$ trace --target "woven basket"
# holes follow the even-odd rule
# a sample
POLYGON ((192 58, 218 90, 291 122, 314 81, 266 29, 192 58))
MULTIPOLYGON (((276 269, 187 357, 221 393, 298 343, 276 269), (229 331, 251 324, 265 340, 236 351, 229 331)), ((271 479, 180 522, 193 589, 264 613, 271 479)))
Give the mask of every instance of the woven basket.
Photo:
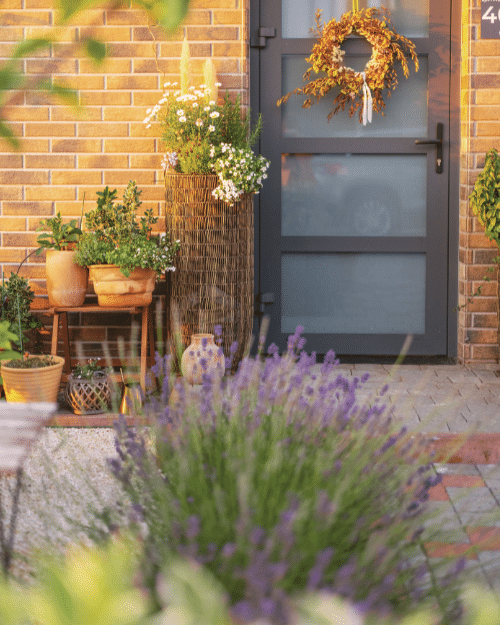
POLYGON ((65 398, 75 414, 97 414, 104 413, 111 403, 111 396, 112 392, 111 385, 109 378, 104 372, 95 372, 91 379, 80 379, 69 376, 67 384, 65 388, 65 398))
POLYGON ((176 264, 176 271, 172 273, 171 302, 178 312, 183 345, 188 346, 192 334, 212 334, 217 323, 222 326, 224 355, 229 356, 229 349, 234 340, 239 344, 234 360, 235 366, 240 360, 252 334, 254 289, 254 221, 252 195, 246 195, 232 206, 213 197, 212 192, 218 185, 217 175, 185 174, 173 174, 165 175, 166 199, 166 226, 172 240, 179 240, 181 245, 176 264))

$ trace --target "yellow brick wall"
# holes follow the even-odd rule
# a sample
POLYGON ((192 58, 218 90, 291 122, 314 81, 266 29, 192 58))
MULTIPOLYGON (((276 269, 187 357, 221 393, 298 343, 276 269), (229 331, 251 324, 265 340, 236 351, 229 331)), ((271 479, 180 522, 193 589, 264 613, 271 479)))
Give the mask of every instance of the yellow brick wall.
MULTIPOLYGON (((0 140, 0 269, 7 275, 16 270, 27 254, 35 249, 36 229, 40 219, 60 213, 67 219, 79 217, 84 193, 86 211, 95 206, 96 193, 107 185, 117 189, 120 197, 129 179, 135 180, 142 191, 143 209, 152 208, 161 216, 160 226, 164 227, 164 193, 162 183, 160 143, 153 128, 147 130, 143 122, 147 109, 158 101, 164 81, 178 81, 181 41, 185 34, 189 42, 194 85, 203 83, 203 64, 208 56, 213 59, 221 89, 241 94, 243 103, 248 104, 248 9, 238 0, 191 0, 189 15, 177 35, 169 36, 156 27, 149 27, 146 13, 122 3, 120 10, 88 10, 60 32, 52 51, 45 50, 24 61, 24 71, 31 77, 45 71, 79 91, 81 102, 85 107, 80 116, 59 102, 35 92, 14 94, 3 111, 22 140, 22 151, 16 152, 4 141, 0 140), (98 69, 76 49, 73 42, 89 34, 108 43, 108 58, 103 67, 98 69)), ((0 64, 18 39, 44 34, 56 19, 52 0, 3 0, 0 12, 0 64)), ((98 318, 87 320, 72 318, 72 338, 87 341, 115 340, 127 323, 118 321, 116 327, 109 326, 109 318, 103 317, 108 325, 103 329, 98 318)), ((44 257, 31 256, 19 272, 43 288, 45 279, 44 257)))
POLYGON ((487 239, 481 226, 470 208, 468 199, 476 179, 483 167, 486 152, 491 148, 500 149, 500 40, 484 40, 480 39, 481 0, 463 0, 462 11, 461 142, 460 199, 459 280, 459 303, 461 307, 459 314, 458 356, 461 362, 497 361, 499 356, 498 337, 498 283, 495 274, 487 270, 497 266, 491 260, 499 253, 496 244, 487 239), (477 290, 482 285, 481 294, 469 299, 477 290), (491 277, 490 282, 483 282, 483 276, 491 277))

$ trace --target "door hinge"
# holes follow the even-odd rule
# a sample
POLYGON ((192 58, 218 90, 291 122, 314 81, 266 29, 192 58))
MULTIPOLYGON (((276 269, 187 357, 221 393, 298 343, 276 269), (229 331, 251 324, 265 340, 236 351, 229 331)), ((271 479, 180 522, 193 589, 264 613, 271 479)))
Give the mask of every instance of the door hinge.
POLYGON ((274 38, 276 35, 276 29, 272 28, 260 27, 258 31, 258 34, 252 37, 250 43, 250 48, 257 48, 262 49, 266 47, 267 39, 270 38, 274 38))
POLYGON ((255 315, 260 316, 265 315, 265 307, 274 303, 274 293, 258 293, 255 298, 255 315))

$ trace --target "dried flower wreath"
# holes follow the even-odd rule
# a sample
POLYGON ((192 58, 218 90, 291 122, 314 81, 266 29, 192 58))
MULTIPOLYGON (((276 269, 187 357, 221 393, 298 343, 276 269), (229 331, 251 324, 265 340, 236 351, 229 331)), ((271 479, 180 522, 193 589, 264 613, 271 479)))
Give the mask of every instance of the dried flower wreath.
POLYGON ((308 108, 329 92, 334 87, 340 87, 340 92, 334 100, 334 107, 328 116, 328 121, 340 110, 344 110, 346 105, 350 104, 349 115, 351 116, 359 109, 359 122, 371 121, 372 109, 383 114, 382 110, 385 106, 382 94, 383 89, 388 89, 388 96, 398 83, 395 62, 400 61, 405 77, 409 76, 407 54, 412 58, 418 72, 418 61, 414 45, 411 41, 395 32, 391 23, 389 11, 383 7, 364 9, 345 13, 338 22, 334 19, 321 25, 321 9, 316 10, 316 27, 310 30, 320 39, 313 47, 311 56, 305 60, 312 65, 303 76, 304 81, 308 80, 312 71, 316 73, 325 72, 327 76, 316 79, 286 95, 277 102, 278 106, 287 101, 292 94, 304 94, 308 96, 302 106, 308 108), (343 65, 343 57, 345 52, 339 47, 350 34, 362 36, 373 46, 372 55, 363 72, 359 72, 343 65), (377 14, 383 19, 376 19, 377 14))

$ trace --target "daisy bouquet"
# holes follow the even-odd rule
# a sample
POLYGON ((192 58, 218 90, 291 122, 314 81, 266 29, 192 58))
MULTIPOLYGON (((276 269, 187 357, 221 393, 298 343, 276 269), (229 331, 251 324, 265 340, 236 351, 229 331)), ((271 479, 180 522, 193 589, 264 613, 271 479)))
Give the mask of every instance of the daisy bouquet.
POLYGON ((264 157, 255 154, 251 148, 260 134, 262 123, 260 115, 255 126, 251 128, 249 112, 243 113, 239 96, 232 102, 227 91, 223 100, 218 102, 212 98, 213 91, 203 84, 199 88, 189 87, 185 94, 176 89, 177 83, 167 82, 160 100, 152 109, 148 109, 144 122, 148 128, 155 122, 161 126, 161 137, 166 150, 162 163, 165 173, 172 172, 191 174, 216 174, 219 179, 219 184, 213 193, 215 197, 231 204, 239 200, 244 193, 258 193, 267 174, 269 163, 264 157))

